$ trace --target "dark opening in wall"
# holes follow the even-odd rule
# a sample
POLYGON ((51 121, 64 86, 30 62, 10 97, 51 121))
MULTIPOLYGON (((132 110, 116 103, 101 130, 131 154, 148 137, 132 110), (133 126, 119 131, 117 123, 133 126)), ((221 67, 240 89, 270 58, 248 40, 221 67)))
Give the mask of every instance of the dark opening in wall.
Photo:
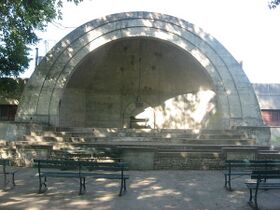
POLYGON ((14 121, 15 119, 15 117, 17 109, 17 105, 0 105, 0 121, 14 121))

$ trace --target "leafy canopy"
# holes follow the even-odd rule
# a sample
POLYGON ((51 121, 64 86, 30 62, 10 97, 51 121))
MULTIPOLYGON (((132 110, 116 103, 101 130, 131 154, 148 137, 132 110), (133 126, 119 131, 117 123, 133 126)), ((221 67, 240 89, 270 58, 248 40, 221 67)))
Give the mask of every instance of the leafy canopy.
POLYGON ((0 78, 0 103, 3 104, 18 104, 19 101, 24 88, 25 84, 27 81, 26 79, 24 80, 20 78, 15 79, 11 78, 0 78))
POLYGON ((269 3, 269 7, 270 9, 274 9, 280 4, 280 0, 270 0, 269 3))
POLYGON ((28 67, 29 60, 29 50, 28 45, 32 45, 40 41, 35 32, 37 30, 43 31, 46 27, 48 23, 56 19, 61 19, 62 17, 61 9, 63 6, 63 2, 73 2, 76 4, 84 0, 1 0, 0 7, 0 77, 11 76, 17 76, 21 73, 28 67))

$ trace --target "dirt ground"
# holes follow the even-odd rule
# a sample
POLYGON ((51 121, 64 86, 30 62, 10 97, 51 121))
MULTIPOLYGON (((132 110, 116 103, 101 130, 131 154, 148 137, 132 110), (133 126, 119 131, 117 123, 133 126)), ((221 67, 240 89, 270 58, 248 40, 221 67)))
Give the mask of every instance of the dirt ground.
MULTIPOLYGON (((48 191, 43 194, 38 194, 38 177, 35 176, 36 170, 32 168, 20 168, 16 175, 16 185, 13 189, 3 190, 0 191, 0 209, 9 210, 19 209, 34 210, 47 210, 51 209, 58 210, 68 209, 79 210, 95 209, 102 210, 144 210, 163 209, 180 210, 184 209, 191 210, 248 210, 252 209, 247 203, 249 196, 249 192, 245 185, 246 177, 241 177, 234 180, 232 184, 234 191, 227 191, 224 187, 224 178, 223 171, 170 171, 166 170, 154 171, 128 171, 130 178, 127 183, 127 191, 122 197, 118 196, 119 186, 119 182, 115 180, 105 180, 101 179, 97 180, 91 179, 87 179, 87 192, 83 195, 78 195, 79 188, 79 184, 77 179, 50 178, 48 182, 48 191)), ((270 190, 268 191, 261 191, 259 195, 259 206, 261 210, 280 210, 280 190, 270 190)))

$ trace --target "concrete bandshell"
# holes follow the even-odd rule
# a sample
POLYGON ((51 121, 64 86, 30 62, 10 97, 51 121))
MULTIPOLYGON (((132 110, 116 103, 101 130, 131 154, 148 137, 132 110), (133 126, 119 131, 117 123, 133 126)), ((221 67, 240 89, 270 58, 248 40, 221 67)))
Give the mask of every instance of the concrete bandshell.
POLYGON ((31 77, 25 89, 17 112, 16 121, 21 122, 36 122, 59 126, 59 106, 64 90, 74 71, 76 66, 91 52, 102 46, 115 40, 132 37, 145 37, 157 39, 169 42, 189 53, 202 65, 212 79, 218 99, 218 106, 222 113, 220 124, 224 130, 235 126, 263 126, 258 103, 253 89, 241 66, 223 46, 215 39, 198 27, 183 20, 170 16, 156 13, 144 12, 129 12, 110 15, 102 18, 91 21, 79 27, 64 38, 52 49, 40 63, 31 77))

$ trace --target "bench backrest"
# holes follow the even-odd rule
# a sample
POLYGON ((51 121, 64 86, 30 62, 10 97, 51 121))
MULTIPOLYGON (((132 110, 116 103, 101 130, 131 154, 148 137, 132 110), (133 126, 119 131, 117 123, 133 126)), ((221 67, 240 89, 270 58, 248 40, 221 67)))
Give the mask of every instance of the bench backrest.
POLYGON ((91 171, 122 171, 127 170, 127 163, 123 162, 96 162, 84 161, 80 161, 81 167, 81 169, 85 169, 91 171))
POLYGON ((5 166, 10 165, 10 160, 8 159, 0 159, 0 165, 7 165, 5 166))
POLYGON ((80 172, 80 165, 78 161, 70 160, 52 160, 38 159, 34 159, 33 162, 34 162, 33 166, 37 167, 38 169, 39 174, 43 168, 55 169, 66 170, 79 170, 80 172))
POLYGON ((0 159, 0 165, 2 165, 2 171, 0 173, 2 174, 6 174, 7 170, 6 167, 11 165, 11 161, 8 159, 0 159))
POLYGON ((280 179, 280 170, 254 170, 251 175, 251 179, 259 179, 257 180, 264 179, 280 179))
POLYGON ((235 167, 252 167, 252 168, 256 167, 265 168, 276 167, 280 167, 280 160, 226 160, 225 162, 226 166, 230 168, 235 167))
POLYGON ((40 173, 42 168, 58 169, 63 170, 79 170, 80 173, 82 171, 80 170, 99 171, 120 171, 122 172, 127 169, 127 163, 123 162, 105 162, 85 161, 65 160, 44 160, 34 159, 34 166, 38 167, 38 173, 40 173))

